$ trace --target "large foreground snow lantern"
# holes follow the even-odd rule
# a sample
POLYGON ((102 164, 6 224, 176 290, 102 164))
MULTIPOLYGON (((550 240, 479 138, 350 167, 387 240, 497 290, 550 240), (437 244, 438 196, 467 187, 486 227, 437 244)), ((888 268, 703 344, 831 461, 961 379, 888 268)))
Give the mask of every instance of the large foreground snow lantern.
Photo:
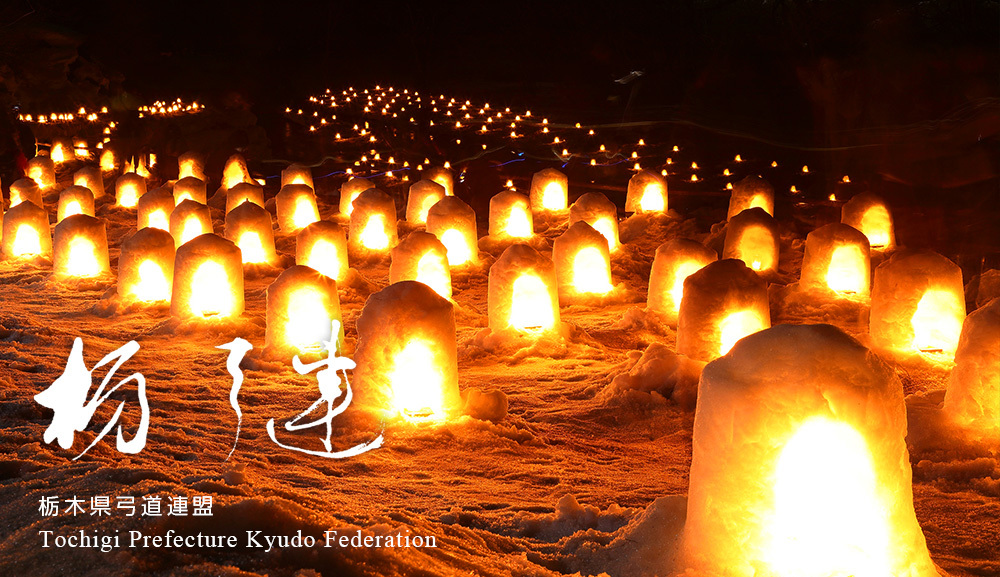
POLYGON ((872 250, 887 250, 895 247, 894 225, 892 216, 885 201, 880 197, 871 193, 862 193, 850 199, 842 208, 841 222, 862 232, 868 237, 872 250))
POLYGON ((344 281, 349 270, 347 238, 343 229, 340 225, 329 221, 319 221, 308 225, 300 231, 296 237, 296 264, 307 266, 338 282, 344 281))
POLYGON ((246 202, 235 208, 225 216, 225 237, 236 244, 240 249, 244 263, 263 264, 274 264, 277 259, 271 215, 267 210, 251 202, 246 202))
POLYGON ((202 204, 207 204, 207 186, 204 180, 193 176, 188 176, 178 180, 173 186, 173 192, 175 200, 175 204, 179 204, 185 200, 191 199, 202 204))
POLYGON ((339 205, 340 213, 347 216, 351 215, 353 211, 353 201, 364 191, 375 188, 375 185, 369 180, 364 178, 356 177, 348 180, 341 185, 339 205))
POLYGON ((178 182, 186 178, 195 178, 202 181, 206 181, 206 176, 204 170, 204 162, 202 156, 195 152, 191 151, 183 154, 178 158, 178 182))
POLYGON ((82 186, 73 185, 63 189, 59 195, 57 210, 57 222, 60 222, 67 217, 76 214, 85 214, 91 216, 95 216, 95 203, 94 196, 91 190, 82 186))
POLYGON ((417 182, 410 186, 408 194, 406 212, 406 220, 411 224, 425 224, 427 219, 428 212, 433 205, 446 196, 445 188, 441 185, 429 179, 425 179, 417 182))
POLYGON ((694 240, 678 238, 662 243, 656 251, 650 274, 647 301, 647 308, 663 317, 664 321, 670 326, 676 327, 684 290, 684 281, 692 274, 718 259, 717 252, 694 240))
POLYGON ((132 172, 127 172, 118 177, 115 182, 116 200, 116 204, 121 207, 128 208, 133 208, 137 206, 139 198, 146 193, 146 180, 141 176, 132 172))
POLYGON ((868 238, 858 230, 841 223, 832 223, 816 229, 807 235, 801 273, 800 284, 803 289, 813 292, 855 297, 864 300, 868 299, 870 292, 870 251, 868 238))
POLYGON ((954 357, 966 311, 961 268, 943 256, 929 251, 900 251, 875 269, 871 300, 870 331, 874 345, 904 354, 921 354, 928 359, 949 361, 954 357))
POLYGON ((605 237, 609 248, 612 253, 618 250, 619 246, 617 208, 606 196, 600 193, 593 192, 584 194, 574 202, 570 208, 569 225, 582 220, 586 222, 605 237))
POLYGON ((234 154, 228 158, 224 167, 222 185, 225 190, 229 190, 241 183, 255 183, 249 173, 246 162, 243 156, 239 154, 234 154))
POLYGON ((174 192, 165 187, 160 187, 143 195, 137 202, 137 229, 152 227, 165 230, 169 230, 170 217, 176 206, 174 192))
POLYGON ((537 172, 533 175, 529 192, 530 205, 534 214, 544 214, 566 210, 568 206, 568 179, 566 175, 555 169, 549 168, 537 172))
POLYGON ((423 171, 424 177, 442 186, 445 190, 446 196, 454 196, 454 177, 452 173, 449 169, 442 167, 430 167, 423 171))
POLYGON ((726 354, 737 341, 749 335, 770 327, 770 314, 767 290, 765 281, 738 259, 724 259, 710 263, 684 280, 683 295, 678 313, 677 352, 697 361, 707 362, 726 354))
POLYGON ((770 183, 756 175, 749 175, 737 183, 732 191, 726 220, 731 219, 745 210, 752 208, 760 208, 770 215, 774 215, 774 190, 770 183))
POLYGON ((341 313, 336 281, 306 266, 296 265, 285 270, 267 287, 266 306, 266 347, 276 349, 288 349, 301 353, 317 353, 323 350, 324 343, 337 343, 338 350, 343 344, 343 333, 342 328, 336 335, 332 334, 334 320, 341 327, 341 313))
POLYGON ((192 200, 186 200, 175 207, 169 218, 169 230, 178 247, 194 238, 204 234, 213 232, 213 228, 209 208, 205 205, 192 200))
POLYGON ((101 220, 85 214, 78 214, 67 217, 55 226, 53 248, 53 267, 56 275, 67 277, 93 277, 110 271, 107 237, 105 223, 101 220))
POLYGON ((590 295, 605 295, 613 289, 610 265, 610 254, 606 238, 585 221, 578 221, 573 224, 561 235, 554 240, 552 257, 558 281, 558 292, 560 296, 567 297, 590 295))
POLYGON ((430 208, 427 218, 427 231, 437 236, 446 247, 449 264, 453 266, 458 266, 479 261, 476 216, 474 209, 459 198, 454 196, 446 196, 430 208))
POLYGON ((315 191, 314 183, 310 167, 300 164, 291 164, 281 172, 281 187, 291 184, 304 185, 315 191))
POLYGON ((777 576, 938 577, 913 510, 910 463, 905 442, 906 416, 902 386, 892 369, 854 339, 830 325, 780 325, 742 339, 727 355, 705 366, 699 383, 683 551, 686 569, 722 576, 772 575, 777 576))
POLYGON ((777 223, 770 214, 760 208, 749 208, 730 218, 727 227, 722 258, 732 258, 741 260, 753 270, 766 276, 777 272, 779 255, 780 239, 777 223))
POLYGON ((667 183, 660 175, 647 170, 643 170, 634 175, 628 182, 625 209, 628 213, 667 212, 668 206, 667 183))
POLYGON ((73 184, 77 186, 82 186, 91 190, 95 199, 100 198, 105 194, 103 179, 100 168, 95 166, 89 166, 80 169, 74 173, 73 180, 73 184))
POLYGON ((319 213, 316 198, 312 188, 304 184, 288 184, 282 186, 275 199, 277 218, 281 231, 288 234, 295 233, 311 223, 319 221, 319 213))
POLYGON ((452 293, 451 277, 446 248, 435 235, 424 231, 413 231, 392 249, 389 273, 390 284, 407 280, 422 282, 429 286, 442 297, 451 299, 452 293))
POLYGON ((31 179, 25 178, 12 182, 9 189, 10 195, 10 209, 26 201, 31 202, 39 207, 44 207, 41 189, 35 181, 31 179))
POLYGON ((4 255, 8 258, 30 258, 50 255, 52 251, 52 241, 49 226, 48 215, 44 209, 32 202, 23 202, 3 213, 2 249, 4 255))
POLYGON ((264 198, 264 188, 256 183, 240 182, 227 190, 226 197, 226 211, 227 213, 239 206, 245 202, 251 202, 259 206, 264 207, 265 203, 264 198))
POLYGON ((488 314, 489 328, 494 331, 513 330, 523 334, 539 334, 555 330, 559 323, 559 306, 556 276, 552 261, 540 254, 529 245, 518 243, 507 248, 501 256, 490 268, 488 284, 488 314))
POLYGON ((174 238, 165 230, 153 227, 147 227, 138 231, 125 240, 122 244, 118 265, 117 293, 121 298, 143 302, 170 301, 175 255, 174 238))
POLYGON ((39 188, 44 189, 49 188, 56 185, 55 165, 52 159, 44 156, 37 156, 28 161, 26 172, 27 176, 38 184, 39 188))
POLYGON ((510 190, 506 190, 495 195, 490 199, 489 210, 489 225, 488 234, 493 238, 521 239, 530 238, 533 234, 533 222, 529 199, 526 195, 510 190))
POLYGON ((459 408, 461 402, 458 385, 456 328, 452 303, 421 282, 404 281, 392 284, 369 297, 357 321, 358 343, 354 358, 357 364, 354 374, 356 395, 360 405, 390 414, 411 418, 441 419, 459 408))
POLYGON ((965 318, 955 358, 955 366, 950 375, 943 408, 952 420, 964 428, 975 438, 1000 438, 1000 298, 996 298, 965 318))
POLYGON ((352 204, 353 209, 350 214, 349 242, 352 249, 359 254, 384 254, 397 243, 398 237, 395 203, 392 198, 382 190, 370 188, 357 196, 352 204))
POLYGON ((183 319, 224 319, 238 317, 244 310, 244 282, 242 260, 239 248, 232 242, 209 232, 181 245, 176 251, 171 298, 171 315, 183 319))

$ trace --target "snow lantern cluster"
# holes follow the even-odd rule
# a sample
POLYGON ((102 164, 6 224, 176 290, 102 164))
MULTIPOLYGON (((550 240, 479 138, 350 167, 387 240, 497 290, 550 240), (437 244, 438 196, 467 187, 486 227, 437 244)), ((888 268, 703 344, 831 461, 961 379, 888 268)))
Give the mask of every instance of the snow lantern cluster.
POLYGON ((433 234, 423 231, 413 231, 392 249, 389 276, 390 283, 405 281, 416 281, 426 284, 442 297, 450 299, 452 295, 451 274, 445 245, 433 234))
POLYGON ((601 193, 591 192, 583 195, 576 200, 570 208, 569 224, 571 225, 579 221, 584 221, 604 236, 608 245, 609 251, 613 253, 617 251, 619 247, 617 206, 601 193))
POLYGON ((7 258, 23 259, 51 255, 52 249, 52 243, 47 212, 34 202, 28 201, 16 205, 3 214, 2 251, 7 258))
POLYGON ((171 315, 181 319, 227 319, 239 316, 244 310, 244 282, 241 250, 232 242, 220 236, 210 233, 199 236, 177 247, 174 263, 171 298, 171 315))
POLYGON ((95 216, 95 201, 93 192, 88 188, 81 186, 73 185, 67 187, 60 191, 57 209, 57 222, 60 222, 69 216, 77 214, 85 214, 91 216, 95 216))
POLYGON ((91 277, 110 272, 110 266, 105 222, 87 214, 76 214, 65 218, 55 226, 53 246, 53 266, 55 274, 64 277, 91 277))
POLYGON ((563 299, 608 294, 613 288, 610 264, 610 253, 606 237, 585 221, 581 220, 574 223, 562 234, 554 240, 552 257, 558 282, 558 293, 563 299))
POLYGON ((862 232, 868 239, 872 250, 887 250, 895 248, 895 239, 893 219, 886 202, 880 197, 872 193, 863 193, 855 196, 842 206, 841 222, 862 232))
POLYGON ((174 192, 165 187, 160 187, 143 195, 137 202, 137 229, 148 227, 158 228, 169 231, 170 216, 176 207, 175 196, 174 192))
POLYGON ((730 218, 727 225, 722 258, 739 259, 752 269, 765 276, 769 276, 777 273, 780 244, 780 237, 777 224, 773 217, 762 208, 754 207, 745 210, 730 218))
POLYGON ((830 325, 779 325, 742 339, 727 355, 708 364, 701 375, 693 434, 689 492, 682 550, 685 566, 700 572, 721 575, 830 575, 938 577, 913 509, 910 462, 906 445, 906 414, 902 386, 892 368, 847 334, 830 325))
POLYGON ((314 182, 310 168, 301 164, 291 164, 281 172, 281 187, 292 184, 297 185, 304 185, 315 191, 314 182))
POLYGON ((966 317, 962 329, 955 357, 955 366, 950 375, 944 403, 944 410, 952 420, 964 428, 975 438, 1000 438, 1000 298, 996 298, 966 317))
POLYGON ((752 208, 759 208, 773 216, 774 212, 774 190, 770 183, 758 175, 749 175, 738 182, 733 188, 727 214, 727 220, 731 219, 745 210, 752 208))
POLYGON ((346 216, 351 216, 353 209, 353 201, 364 191, 375 188, 374 184, 365 178, 353 177, 341 185, 339 207, 340 213, 346 216))
POLYGON ((36 181, 29 178, 25 178, 12 182, 9 188, 10 196, 10 209, 26 201, 31 202, 39 207, 43 207, 42 193, 41 189, 36 181))
POLYGON ((27 177, 35 181, 41 189, 46 189, 55 186, 56 182, 55 169, 55 164, 51 158, 41 156, 37 156, 28 161, 26 169, 27 177))
POLYGON ((301 229, 296 237, 296 264, 307 266, 340 283, 346 279, 349 268, 347 238, 343 228, 338 224, 328 221, 317 221, 301 229))
POLYGON ((262 207, 265 205, 263 187, 253 182, 238 182, 233 187, 226 189, 226 213, 246 202, 250 202, 262 207))
POLYGON ((552 260, 540 254, 528 244, 516 243, 507 248, 489 270, 488 289, 488 321, 490 329, 497 332, 512 330, 523 334, 536 335, 554 330, 559 326, 559 303, 556 276, 552 260))
POLYGON ((406 210, 406 220, 411 224, 426 224, 428 212, 432 206, 447 195, 444 187, 433 180, 425 179, 417 182, 410 186, 408 196, 406 210))
POLYGON ((832 223, 817 229, 807 234, 801 272, 800 285, 803 289, 822 294, 832 294, 838 296, 850 296, 867 300, 870 294, 870 251, 868 238, 855 228, 841 223, 832 223))
POLYGON ((147 227, 139 230, 126 239, 122 244, 118 264, 117 293, 123 299, 144 302, 170 302, 172 286, 175 255, 175 246, 173 238, 166 230, 154 227, 147 227))
POLYGON ((445 190, 446 196, 454 196, 454 177, 451 171, 444 167, 431 167, 424 170, 423 173, 424 177, 442 186, 445 190))
POLYGON ((490 199, 489 208, 489 224, 488 233, 490 237, 506 239, 525 239, 533 236, 533 221, 530 206, 529 197, 512 190, 506 190, 495 195, 490 199))
POLYGON ((427 231, 437 236, 447 249, 448 263, 452 266, 459 266, 478 262, 478 240, 476 218, 474 209, 456 196, 446 196, 431 207, 427 215, 427 231))
POLYGON ((193 200, 202 204, 207 204, 207 186, 205 180, 194 176, 186 176, 175 182, 173 186, 173 192, 175 200, 175 204, 179 204, 185 200, 193 200))
POLYGON ((266 293, 266 346, 273 350, 291 350, 300 354, 322 352, 325 343, 337 343, 338 348, 343 346, 343 329, 337 335, 331 334, 336 320, 336 327, 342 327, 340 305, 336 281, 307 266, 295 265, 285 270, 268 287, 266 293))
POLYGON ((202 181, 206 181, 206 177, 204 169, 204 162, 202 158, 198 153, 192 152, 187 152, 178 157, 178 182, 187 178, 194 178, 202 181))
POLYGON ((224 236, 240 248, 243 263, 260 264, 272 264, 277 262, 277 256, 271 215, 267 210, 252 202, 245 202, 226 214, 225 219, 224 236))
POLYGON ((534 173, 530 184, 529 196, 531 209, 535 215, 544 215, 566 210, 568 206, 568 179, 566 175, 556 169, 548 168, 534 173))
POLYGON ((629 213, 663 213, 667 211, 668 205, 667 183, 662 176, 652 171, 642 170, 633 176, 628 183, 625 205, 625 211, 629 213))
POLYGON ((139 200, 146 192, 146 182, 143 177, 133 172, 126 172, 118 177, 115 182, 116 204, 121 207, 128 208, 135 208, 139 200))
POLYGON ((177 247, 201 235, 213 232, 213 226, 210 214, 209 208, 205 205, 192 200, 185 200, 175 207, 169 217, 169 231, 174 238, 177 247))
POLYGON ((92 193, 95 199, 100 198, 105 194, 103 179, 100 168, 95 166, 88 166, 80 169, 75 172, 73 178, 73 184, 76 186, 82 186, 88 188, 92 193))
POLYGON ((699 242, 689 239, 678 238, 666 242, 657 247, 649 278, 647 309, 660 315, 669 326, 676 327, 684 290, 684 281, 692 274, 718 259, 717 252, 699 242))
POLYGON ((320 220, 317 202, 313 189, 305 184, 284 184, 280 189, 275 199, 276 210, 278 223, 281 231, 287 234, 295 233, 310 224, 320 220))
POLYGON ((397 244, 398 236, 395 203, 391 196, 379 189, 369 188, 358 195, 351 204, 353 208, 350 215, 349 241, 351 250, 360 255, 387 254, 389 250, 397 244))

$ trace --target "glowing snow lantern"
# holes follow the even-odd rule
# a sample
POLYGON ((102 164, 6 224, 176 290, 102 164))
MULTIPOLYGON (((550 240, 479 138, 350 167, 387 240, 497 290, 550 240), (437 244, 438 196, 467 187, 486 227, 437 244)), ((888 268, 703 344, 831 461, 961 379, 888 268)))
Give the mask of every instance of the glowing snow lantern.
POLYGON ((259 206, 264 207, 264 191, 263 187, 255 183, 251 183, 241 182, 228 189, 226 195, 226 211, 227 213, 245 202, 251 202, 259 206))
POLYGON ((146 182, 144 178, 135 173, 128 172, 118 177, 115 182, 116 198, 116 204, 121 207, 130 208, 136 207, 140 197, 146 193, 146 182))
POLYGON ((235 208, 225 216, 225 237, 236 244, 240 248, 243 262, 259 264, 274 263, 277 259, 271 215, 267 210, 253 203, 247 202, 235 208))
POLYGON ((275 199, 277 218, 281 231, 288 234, 295 233, 309 224, 319 221, 319 214, 315 195, 312 188, 303 184, 289 184, 282 186, 275 199))
POLYGON ((41 189, 35 180, 29 178, 17 180, 10 185, 10 209, 25 201, 29 201, 39 207, 43 207, 43 202, 41 189))
POLYGON ((764 280, 741 261, 736 259, 723 259, 709 264, 691 275, 684 281, 683 296, 678 314, 677 352, 689 358, 704 362, 710 361, 727 353, 737 341, 748 335, 770 327, 770 314, 767 290, 764 280))
POLYGON ((929 251, 904 251, 895 254, 876 268, 871 297, 870 332, 875 346, 903 353, 922 353, 936 359, 951 360, 956 351, 965 314, 965 300, 961 269, 947 258, 929 251))
POLYGON ((67 146, 66 142, 62 140, 55 140, 50 148, 49 157, 55 164, 60 164, 68 160, 72 149, 71 145, 67 146))
POLYGON ((837 222, 816 229, 807 235, 801 274, 800 284, 803 289, 825 293, 834 293, 841 296, 854 296, 867 300, 870 293, 870 251, 867 237, 852 227, 837 222))
POLYGON ((538 334, 555 329, 559 323, 559 307, 556 275, 552 261, 540 254, 527 244, 516 243, 506 249, 502 255, 490 268, 488 287, 488 308, 489 328, 495 331, 513 330, 525 334, 538 334))
POLYGON ((429 210, 427 218, 427 231, 437 236, 447 249, 449 265, 458 266, 479 261, 476 218, 475 211, 469 205, 457 197, 449 196, 439 201, 429 210))
POLYGON ((717 252, 696 241, 688 239, 674 239, 659 246, 656 251, 650 274, 647 306, 649 310, 659 314, 669 326, 676 327, 684 290, 684 281, 692 274, 718 259, 717 252))
POLYGON ((406 221, 412 224, 425 224, 427 219, 427 213, 434 204, 446 196, 446 191, 443 186, 431 180, 424 179, 417 182, 410 186, 408 196, 406 212, 406 221))
POLYGON ((169 230, 169 224, 170 216, 175 209, 174 192, 165 187, 160 187, 143 195, 137 202, 137 229, 152 227, 164 230, 169 230))
POLYGON ((532 178, 529 194, 531 209, 536 214, 565 210, 568 206, 568 179, 565 174, 555 169, 549 168, 535 173, 532 178))
POLYGON ((65 218, 54 228, 53 257, 53 267, 56 275, 71 277, 93 277, 110 271, 107 239, 105 223, 101 220, 87 214, 76 214, 65 218))
POLYGON ((552 256, 558 281, 558 294, 564 298, 586 295, 605 295, 613 289, 610 265, 610 254, 605 236, 584 221, 577 221, 553 242, 553 251, 552 256))
POLYGON ((175 255, 174 239, 168 232, 159 228, 147 227, 138 231, 123 242, 118 264, 117 294, 124 299, 146 302, 170 301, 175 255))
POLYGON ((1000 298, 997 298, 967 316, 964 322, 955 357, 955 367, 951 373, 944 403, 944 411, 957 423, 968 431, 973 438, 1000 438, 1000 298))
POLYGON ((315 190, 314 183, 310 167, 299 164, 291 164, 281 172, 281 187, 291 184, 302 185, 308 186, 310 189, 315 190))
POLYGON ((761 208, 770 215, 774 215, 774 190, 770 183, 756 175, 749 175, 735 184, 732 191, 727 215, 727 219, 731 219, 746 209, 755 208, 761 208))
POLYGON ((667 196, 667 183, 659 174, 645 170, 639 172, 630 179, 628 185, 625 207, 626 212, 632 213, 655 212, 666 212, 668 207, 667 196))
POLYGON ((332 334, 333 320, 340 326, 341 313, 336 281, 306 266, 296 265, 285 270, 267 287, 266 306, 266 344, 267 348, 291 349, 299 353, 317 353, 323 350, 324 342, 336 342, 343 346, 343 329, 336 335, 332 334))
POLYGON ((530 238, 533 234, 533 223, 529 200, 527 196, 511 190, 506 190, 495 195, 491 198, 489 208, 489 233, 490 237, 519 239, 530 238))
POLYGON ((104 172, 110 172, 115 170, 116 166, 116 159, 114 153, 111 149, 107 148, 100 154, 99 162, 100 170, 104 172))
POLYGON ((700 574, 826 577, 836 575, 938 577, 913 510, 910 462, 906 446, 906 415, 902 386, 892 369, 849 335, 830 325, 779 325, 743 339, 726 356, 705 366, 699 382, 686 520, 682 550, 683 566, 700 574))
POLYGON ((318 221, 307 226, 299 232, 296 238, 296 264, 308 266, 326 276, 340 282, 346 278, 349 269, 347 239, 343 229, 340 225, 327 221, 318 221))
POLYGON ((45 189, 56 185, 55 166, 51 158, 36 156, 29 161, 26 170, 27 176, 36 182, 41 189, 45 189))
POLYGON ((766 276, 777 272, 780 240, 777 224, 771 215, 761 208, 755 207, 744 211, 730 218, 727 227, 722 258, 733 258, 741 260, 754 270, 766 276))
POLYGON ((178 181, 188 178, 194 178, 203 182, 207 180, 204 170, 204 163, 201 156, 197 153, 193 152, 188 152, 181 155, 178 159, 178 181))
POLYGON ((228 158, 224 167, 222 183, 224 189, 228 191, 240 183, 253 183, 254 181, 250 175, 244 158, 238 154, 234 154, 228 158))
POLYGON ((238 317, 244 310, 244 282, 242 260, 239 248, 233 243, 215 234, 204 234, 182 245, 176 250, 171 297, 171 314, 176 318, 219 319, 238 317))
POLYGON ((403 281, 392 284, 369 297, 357 321, 358 343, 354 358, 358 366, 354 371, 354 388, 359 405, 406 418, 442 419, 461 405, 458 384, 456 328, 452 303, 421 282, 403 281))
POLYGON ((619 246, 618 233, 617 207, 604 194, 596 193, 586 193, 576 200, 570 208, 569 225, 579 221, 585 221, 606 238, 610 253, 617 251, 619 246))
POLYGON ((175 241, 175 246, 179 247, 185 243, 199 236, 213 232, 213 227, 208 207, 192 200, 186 200, 175 207, 169 218, 169 230, 175 241))
POLYGON ((82 168, 74 173, 73 182, 74 186, 82 186, 89 189, 95 199, 100 198, 104 195, 105 191, 101 170, 97 167, 90 166, 82 168))
POLYGON ((341 214, 351 216, 353 209, 353 201, 364 191, 375 188, 374 184, 369 180, 362 178, 352 178, 341 185, 339 207, 341 214))
POLYGON ((10 258, 27 258, 50 255, 52 250, 52 242, 50 234, 48 217, 47 212, 33 202, 23 202, 3 213, 3 223, 2 242, 3 254, 10 258))
POLYGON ((350 247, 359 254, 370 253, 384 253, 397 244, 397 228, 395 204, 391 196, 378 189, 368 189, 360 194, 352 203, 353 209, 350 218, 349 237, 350 247))
POLYGON ((204 180, 193 176, 187 176, 178 180, 173 186, 173 193, 175 204, 179 204, 185 200, 189 199, 202 204, 207 204, 207 186, 204 180))
POLYGON ((871 193, 863 193, 854 197, 842 206, 841 222, 862 232, 868 237, 872 250, 887 250, 895 247, 895 241, 893 219, 887 205, 883 199, 871 193))
POLYGON ((66 217, 76 214, 85 214, 90 216, 94 216, 94 196, 90 189, 80 186, 73 185, 66 188, 60 192, 57 211, 57 222, 61 222, 66 217))
POLYGON ((408 280, 421 282, 431 287, 441 296, 450 299, 452 295, 451 275, 447 255, 447 249, 435 235, 425 231, 413 231, 392 249, 389 273, 390 284, 408 280))
POLYGON ((423 171, 425 178, 433 181, 442 186, 445 190, 446 196, 454 196, 454 177, 450 170, 442 167, 431 167, 423 171))

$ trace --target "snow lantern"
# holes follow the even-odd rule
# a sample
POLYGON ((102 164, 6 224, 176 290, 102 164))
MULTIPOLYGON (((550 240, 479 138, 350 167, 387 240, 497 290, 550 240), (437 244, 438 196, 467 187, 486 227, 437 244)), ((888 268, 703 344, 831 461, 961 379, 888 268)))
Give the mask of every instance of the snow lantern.
POLYGON ((391 249, 397 242, 397 228, 395 204, 392 198, 382 190, 371 188, 358 195, 352 203, 353 209, 350 215, 349 238, 351 248, 360 253, 379 253, 391 249))
POLYGON ((807 235, 799 285, 806 290, 824 293, 831 293, 841 296, 854 296, 867 300, 870 293, 870 251, 867 237, 852 227, 839 223, 832 223, 816 229, 807 235))
POLYGON ((957 423, 968 430, 973 437, 1000 438, 1000 298, 996 298, 966 317, 963 325, 955 358, 955 366, 950 375, 943 410, 957 423))
POLYGON ((441 185, 431 180, 425 179, 417 182, 410 186, 408 196, 406 211, 406 221, 412 224, 425 224, 427 219, 427 214, 430 208, 438 201, 446 196, 445 188, 441 185))
POLYGON ((275 199, 277 218, 281 231, 288 234, 295 233, 307 225, 320 220, 316 198, 312 188, 304 184, 288 184, 282 186, 275 199))
POLYGON ((904 353, 921 353, 929 358, 949 361, 954 357, 966 311, 962 273, 958 266, 944 256, 928 251, 901 251, 881 264, 875 270, 871 299, 870 333, 876 346, 904 353))
POLYGON ((72 144, 63 139, 55 139, 50 147, 49 153, 49 157, 54 164, 60 164, 70 159, 72 148, 72 144))
POLYGON ((659 314, 669 326, 676 327, 684 290, 684 282, 687 277, 719 259, 717 253, 703 244, 690 239, 677 238, 662 244, 657 248, 649 277, 647 304, 649 310, 659 314))
POLYGON ((117 292, 120 297, 143 302, 170 301, 175 255, 174 238, 165 230, 153 227, 147 227, 136 232, 122 243, 118 266, 117 292))
POLYGON ((768 296, 765 281, 738 259, 724 259, 710 263, 684 280, 683 295, 678 313, 677 352, 689 358, 704 362, 710 361, 729 352, 735 343, 746 336, 770 327, 770 316, 768 296))
POLYGON ((264 208, 264 191, 263 187, 255 183, 240 182, 227 190, 226 197, 226 211, 227 213, 245 202, 251 202, 264 208))
POLYGON ((330 278, 340 282, 345 281, 349 269, 348 264, 348 256, 347 239, 343 229, 340 225, 329 221, 317 221, 300 230, 296 238, 296 264, 307 266, 330 278))
POLYGON ((105 148, 99 158, 99 167, 102 172, 111 172, 115 170, 117 162, 114 152, 109 148, 105 148))
POLYGON ((93 217, 95 213, 94 200, 94 196, 91 190, 85 187, 81 186, 72 185, 60 191, 57 210, 57 222, 61 222, 65 217, 77 214, 85 214, 93 217))
POLYGON ((202 235, 213 232, 213 225, 208 207, 192 200, 186 200, 175 207, 169 218, 169 231, 175 240, 175 246, 179 247, 192 239, 202 235))
POLYGON ((254 182, 249 173, 245 160, 241 154, 234 154, 228 158, 224 167, 222 184, 224 189, 228 191, 240 183, 248 183, 253 184, 254 182))
POLYGON ((29 258, 50 255, 52 250, 52 242, 50 234, 48 215, 44 209, 32 202, 23 202, 7 210, 3 215, 2 246, 3 254, 10 258, 29 258))
POLYGON ((169 218, 175 207, 175 193, 166 187, 160 187, 143 195, 137 202, 137 229, 152 227, 164 230, 169 230, 169 218))
POLYGON ((579 221, 585 221, 606 238, 610 252, 616 252, 619 246, 617 208, 606 196, 600 193, 593 192, 584 194, 574 202, 570 209, 569 225, 579 221))
POLYGON ((556 275, 552 261, 539 253, 533 248, 523 243, 516 243, 506 249, 501 256, 490 268, 488 284, 488 310, 489 328, 495 331, 515 330, 520 333, 537 334, 554 330, 559 325, 559 306, 556 275))
POLYGON ((532 178, 529 194, 531 209, 536 214, 565 210, 568 206, 568 179, 566 175, 555 169, 549 168, 536 172, 532 178))
POLYGON ((533 221, 528 197, 520 193, 510 190, 506 190, 495 195, 491 198, 489 206, 489 233, 490 237, 503 238, 523 239, 533 236, 533 221))
POLYGON ((341 214, 351 216, 353 209, 353 201, 364 191, 375 188, 375 185, 370 181, 364 178, 352 178, 341 185, 339 207, 341 214))
POLYGON ((369 297, 357 321, 358 341, 354 357, 357 367, 354 371, 354 388, 360 405, 407 418, 441 419, 461 406, 458 384, 456 329, 453 304, 422 282, 403 281, 392 284, 369 297))
POLYGON ((723 254, 723 258, 732 258, 741 260, 754 270, 765 275, 777 273, 779 255, 780 237, 777 224, 771 215, 762 208, 755 207, 746 210, 730 218, 726 230, 723 254))
POLYGON ((41 189, 35 180, 28 178, 20 179, 12 183, 9 188, 10 196, 10 208, 13 208, 25 201, 30 201, 39 207, 43 207, 43 202, 41 189))
POLYGON ((116 204, 121 207, 130 208, 136 207, 140 197, 146 193, 146 182, 144 178, 133 172, 127 172, 118 177, 115 182, 116 198, 116 204))
POLYGON ((99 167, 91 166, 82 168, 74 173, 73 184, 77 186, 82 186, 88 188, 92 193, 94 198, 101 198, 105 192, 102 174, 99 167))
POLYGON ((421 282, 429 286, 442 297, 450 299, 452 295, 451 277, 446 248, 435 235, 424 231, 414 231, 405 237, 397 246, 392 249, 389 276, 390 283, 394 283, 409 280, 421 282))
POLYGON ((659 174, 646 170, 639 172, 630 179, 628 184, 625 208, 626 212, 633 213, 656 212, 666 212, 668 207, 667 196, 667 183, 659 174))
POLYGON ((55 165, 51 158, 41 156, 37 156, 28 161, 26 172, 27 176, 38 184, 39 188, 44 189, 54 186, 56 184, 55 165))
POLYGON ((437 236, 447 249, 448 261, 451 266, 458 266, 479 261, 476 216, 474 209, 458 197, 446 196, 431 207, 427 216, 427 231, 437 236))
POLYGON ((736 216, 746 209, 755 208, 761 208, 770 215, 774 215, 774 190, 770 183, 756 175, 749 175, 737 183, 732 190, 727 216, 727 220, 736 216))
POLYGON ((315 191, 314 183, 310 167, 299 164, 291 164, 281 172, 281 187, 291 184, 300 185, 304 185, 315 191))
POLYGON ((244 279, 240 249, 232 242, 214 234, 208 233, 197 237, 177 248, 174 264, 171 298, 171 314, 176 318, 217 319, 238 317, 244 310, 244 279))
POLYGON ((290 349, 300 353, 317 353, 323 350, 324 343, 338 342, 338 347, 343 345, 343 329, 336 335, 332 335, 333 321, 341 322, 341 313, 336 281, 307 266, 295 265, 285 270, 266 289, 266 347, 278 349, 290 349))
POLYGON ((225 216, 225 237, 236 244, 240 249, 243 262, 259 264, 275 263, 277 259, 271 215, 267 210, 253 203, 247 202, 235 208, 225 216))
POLYGON ((65 218, 55 226, 53 246, 53 267, 56 275, 71 277, 93 277, 110 271, 107 237, 105 223, 101 220, 87 214, 76 214, 65 218))
POLYGON ((187 178, 195 178, 205 183, 206 177, 204 170, 204 162, 200 154, 193 152, 187 152, 178 157, 178 182, 187 178))
POLYGON ((424 177, 442 186, 445 190, 446 196, 454 196, 454 178, 451 171, 442 167, 430 167, 423 171, 424 177))
POLYGON ((174 183, 173 188, 173 194, 175 199, 175 203, 179 204, 185 200, 190 199, 203 204, 207 204, 207 186, 204 180, 194 176, 187 176, 174 183))
POLYGON ((868 237, 872 250, 887 250, 895 247, 895 242, 893 218, 885 201, 880 197, 871 193, 862 193, 850 199, 842 208, 841 222, 862 232, 868 237))
POLYGON ((596 295, 608 294, 613 288, 610 266, 610 255, 606 238, 585 221, 578 221, 573 224, 561 235, 554 240, 552 257, 558 281, 558 293, 563 296, 596 295))

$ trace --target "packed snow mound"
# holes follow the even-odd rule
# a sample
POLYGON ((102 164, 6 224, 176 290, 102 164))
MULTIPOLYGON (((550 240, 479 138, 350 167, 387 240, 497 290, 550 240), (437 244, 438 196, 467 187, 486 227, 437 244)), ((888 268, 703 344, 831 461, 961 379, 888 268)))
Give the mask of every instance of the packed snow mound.
POLYGON ((539 515, 527 513, 517 516, 520 534, 545 541, 555 541, 581 531, 592 529, 602 532, 613 532, 625 524, 635 511, 623 508, 613 503, 603 512, 598 507, 580 504, 575 496, 567 494, 560 498, 553 513, 539 515))

